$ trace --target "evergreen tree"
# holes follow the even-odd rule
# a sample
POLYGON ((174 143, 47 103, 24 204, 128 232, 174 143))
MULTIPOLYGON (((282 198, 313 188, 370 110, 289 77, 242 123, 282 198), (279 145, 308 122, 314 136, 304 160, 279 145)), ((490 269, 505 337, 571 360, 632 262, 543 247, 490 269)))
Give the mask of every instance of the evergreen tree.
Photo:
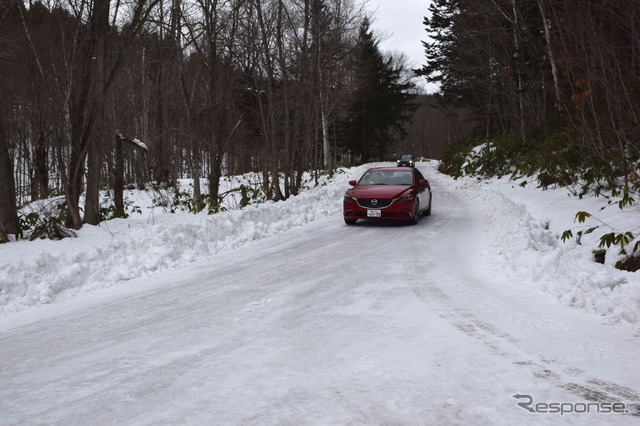
POLYGON ((421 69, 415 71, 417 75, 424 76, 428 82, 440 84, 440 92, 437 96, 444 105, 464 106, 472 108, 476 113, 484 113, 495 77, 497 64, 492 53, 492 33, 486 30, 487 23, 481 15, 468 13, 469 5, 463 10, 460 0, 434 0, 429 8, 432 17, 424 17, 424 23, 431 42, 422 42, 425 49, 426 62, 421 69))
POLYGON ((415 107, 412 101, 415 97, 411 92, 415 86, 410 82, 405 82, 402 78, 403 66, 393 64, 393 57, 385 58, 379 50, 379 44, 369 27, 369 22, 366 18, 361 25, 352 68, 352 91, 346 117, 342 123, 341 144, 364 162, 376 159, 384 159, 395 142, 406 135, 402 125, 409 120, 415 107))
POLYGON ((481 0, 466 3, 459 0, 435 0, 429 8, 431 15, 423 20, 431 42, 424 42, 426 64, 416 73, 425 77, 430 82, 440 83, 440 99, 444 104, 472 108, 487 124, 487 132, 519 131, 524 142, 526 122, 544 116, 550 108, 543 93, 546 87, 551 87, 546 56, 544 52, 544 30, 540 22, 538 10, 532 0, 515 1, 511 0, 481 0))
POLYGON ((455 101, 458 85, 458 77, 454 67, 458 35, 454 30, 454 25, 460 14, 459 0, 434 0, 429 7, 431 17, 425 17, 423 21, 427 32, 432 42, 422 42, 425 49, 426 62, 421 69, 415 70, 416 74, 425 77, 428 82, 440 84, 441 90, 441 95, 447 95, 447 101, 455 101))

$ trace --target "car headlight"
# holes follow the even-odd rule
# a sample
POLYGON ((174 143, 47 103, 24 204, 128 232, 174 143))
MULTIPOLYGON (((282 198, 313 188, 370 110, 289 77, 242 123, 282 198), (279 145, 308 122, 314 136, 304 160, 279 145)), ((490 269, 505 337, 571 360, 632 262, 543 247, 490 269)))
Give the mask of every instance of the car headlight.
POLYGON ((347 194, 345 194, 344 197, 345 200, 353 201, 356 202, 356 199, 353 197, 347 194))
POLYGON ((410 194, 398 198, 397 201, 409 201, 413 199, 414 197, 414 195, 410 194))

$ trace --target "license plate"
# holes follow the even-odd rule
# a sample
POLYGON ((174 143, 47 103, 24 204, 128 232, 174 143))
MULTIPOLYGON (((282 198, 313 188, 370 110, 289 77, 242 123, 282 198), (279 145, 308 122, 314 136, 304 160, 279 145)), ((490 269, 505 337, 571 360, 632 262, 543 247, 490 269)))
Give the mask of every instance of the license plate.
POLYGON ((381 217, 381 210, 367 210, 367 217, 381 217))

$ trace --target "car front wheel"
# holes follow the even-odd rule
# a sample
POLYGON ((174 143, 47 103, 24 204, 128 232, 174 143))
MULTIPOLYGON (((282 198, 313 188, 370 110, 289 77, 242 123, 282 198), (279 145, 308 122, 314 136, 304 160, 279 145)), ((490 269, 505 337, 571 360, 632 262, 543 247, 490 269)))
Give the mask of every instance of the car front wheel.
POLYGON ((345 218, 344 220, 347 225, 354 225, 357 221, 357 219, 349 219, 345 218))
POLYGON ((414 210, 412 219, 411 220, 411 224, 414 225, 418 223, 419 215, 419 200, 420 199, 416 198, 414 206, 414 210))
POLYGON ((429 216, 431 215, 432 197, 431 195, 429 205, 427 209, 422 212, 423 216, 429 216))

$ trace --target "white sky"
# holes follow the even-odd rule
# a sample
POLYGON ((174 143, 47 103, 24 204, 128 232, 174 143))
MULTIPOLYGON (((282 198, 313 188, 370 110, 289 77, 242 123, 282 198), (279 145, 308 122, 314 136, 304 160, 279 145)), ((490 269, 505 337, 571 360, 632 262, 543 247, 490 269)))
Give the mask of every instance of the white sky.
MULTIPOLYGON (((384 40, 379 44, 382 50, 391 52, 400 51, 406 55, 412 68, 419 68, 425 63, 424 50, 422 42, 427 36, 423 22, 424 18, 427 14, 430 0, 368 0, 367 9, 373 13, 372 29, 384 40)), ((428 86, 421 77, 420 82, 430 92, 437 91, 437 86, 432 85, 428 86)))

